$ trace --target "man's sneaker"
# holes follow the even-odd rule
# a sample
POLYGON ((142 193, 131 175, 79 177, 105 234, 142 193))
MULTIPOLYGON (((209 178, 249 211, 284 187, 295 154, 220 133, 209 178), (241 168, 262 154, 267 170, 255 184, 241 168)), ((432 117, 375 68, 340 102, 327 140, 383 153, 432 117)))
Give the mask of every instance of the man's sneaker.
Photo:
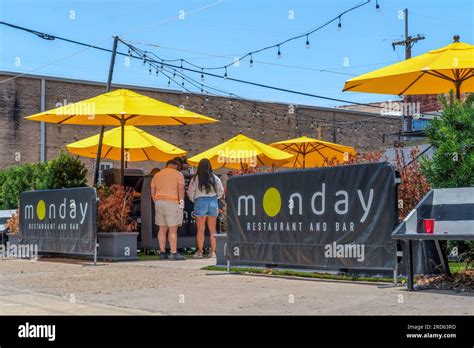
POLYGON ((185 260, 186 258, 179 253, 178 252, 176 253, 170 253, 169 258, 169 260, 185 260))
POLYGON ((203 258, 203 252, 197 251, 196 252, 193 256, 193 258, 203 258))
POLYGON ((165 252, 160 252, 162 251, 158 252, 158 257, 159 255, 160 260, 166 260, 167 258, 167 256, 165 252))

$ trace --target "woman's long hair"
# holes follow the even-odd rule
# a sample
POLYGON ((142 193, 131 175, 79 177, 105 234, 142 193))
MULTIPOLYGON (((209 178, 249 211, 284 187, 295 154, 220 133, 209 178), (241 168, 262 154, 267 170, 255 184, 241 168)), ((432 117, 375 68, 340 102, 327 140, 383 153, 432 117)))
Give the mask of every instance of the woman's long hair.
POLYGON ((215 179, 210 161, 207 158, 201 159, 198 165, 196 174, 193 178, 198 180, 198 186, 200 190, 204 190, 208 194, 213 188, 215 192, 217 192, 216 187, 215 179))

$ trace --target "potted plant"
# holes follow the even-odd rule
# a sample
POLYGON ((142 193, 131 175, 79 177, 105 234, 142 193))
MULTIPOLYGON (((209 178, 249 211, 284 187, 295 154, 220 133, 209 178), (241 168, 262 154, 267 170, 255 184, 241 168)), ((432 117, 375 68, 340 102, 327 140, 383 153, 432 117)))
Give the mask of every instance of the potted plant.
POLYGON ((20 220, 19 217, 19 212, 17 208, 16 213, 12 214, 11 218, 10 218, 6 221, 5 226, 8 231, 7 233, 9 245, 16 245, 20 244, 19 229, 20 220))
POLYGON ((113 261, 132 260, 137 260, 137 240, 138 232, 135 232, 137 227, 136 221, 131 219, 130 215, 133 197, 131 189, 126 189, 118 184, 111 187, 103 187, 98 190, 99 199, 98 210, 98 237, 99 247, 98 254, 99 258, 108 259, 113 261))

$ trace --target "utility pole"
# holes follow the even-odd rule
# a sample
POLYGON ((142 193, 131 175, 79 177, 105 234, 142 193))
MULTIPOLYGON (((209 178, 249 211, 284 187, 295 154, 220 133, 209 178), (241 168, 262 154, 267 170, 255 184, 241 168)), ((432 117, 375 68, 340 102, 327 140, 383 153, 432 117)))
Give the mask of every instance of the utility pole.
MULTIPOLYGON (((408 24, 408 10, 406 7, 403 12, 404 13, 405 31, 405 36, 404 40, 394 40, 392 43, 393 50, 395 50, 395 46, 399 45, 405 47, 405 60, 411 59, 411 49, 414 44, 419 41, 425 39, 425 36, 421 34, 418 34, 413 37, 409 35, 408 24)), ((406 116, 408 120, 407 129, 408 133, 412 131, 412 109, 411 103, 412 99, 411 96, 406 96, 405 101, 408 105, 409 112, 406 116)), ((403 125, 405 122, 405 116, 403 113, 403 125)))
MULTIPOLYGON (((119 38, 118 36, 114 36, 114 39, 110 63, 108 77, 106 88, 106 93, 110 91, 115 61, 117 47, 119 38)), ((99 138, 98 150, 96 158, 94 178, 94 185, 96 186, 98 182, 99 173, 100 169, 101 154, 102 150, 103 134, 104 136, 105 127, 101 125, 101 130, 99 138)))

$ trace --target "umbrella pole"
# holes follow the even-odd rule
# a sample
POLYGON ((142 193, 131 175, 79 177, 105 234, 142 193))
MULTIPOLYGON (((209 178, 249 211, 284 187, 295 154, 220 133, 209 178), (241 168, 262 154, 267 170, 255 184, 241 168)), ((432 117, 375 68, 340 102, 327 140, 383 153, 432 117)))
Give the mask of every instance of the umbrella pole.
POLYGON ((94 186, 96 186, 98 182, 99 173, 100 167, 101 158, 102 148, 103 139, 105 127, 103 126, 102 125, 99 137, 98 149, 96 157, 95 169, 94 178, 94 186))
POLYGON ((124 161, 124 133, 125 121, 122 117, 121 124, 121 168, 120 175, 121 181, 120 179, 121 185, 122 186, 124 186, 124 161))

